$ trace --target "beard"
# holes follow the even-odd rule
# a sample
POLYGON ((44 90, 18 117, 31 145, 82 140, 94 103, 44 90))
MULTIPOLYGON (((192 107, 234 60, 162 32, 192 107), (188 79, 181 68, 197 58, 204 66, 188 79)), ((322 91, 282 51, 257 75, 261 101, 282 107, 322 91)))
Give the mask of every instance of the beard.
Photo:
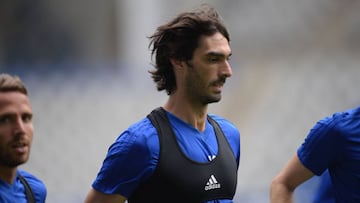
POLYGON ((16 167, 27 162, 29 158, 29 152, 19 155, 17 155, 13 153, 9 152, 5 152, 4 150, 0 149, 0 165, 5 166, 11 168, 16 167))
POLYGON ((20 159, 13 159, 7 158, 3 159, 2 157, 0 160, 0 165, 6 166, 11 168, 16 167, 27 162, 28 158, 28 156, 20 159))
POLYGON ((212 89, 218 86, 223 86, 224 83, 225 85, 226 77, 221 77, 216 80, 214 80, 210 82, 206 82, 200 73, 195 69, 191 63, 186 63, 188 64, 188 68, 192 70, 188 74, 186 78, 185 86, 188 95, 194 102, 196 101, 200 101, 202 105, 207 105, 207 104, 219 102, 221 99, 221 91, 215 91, 212 89))
POLYGON ((212 103, 216 103, 220 101, 221 99, 221 93, 217 93, 215 94, 210 94, 204 95, 200 98, 200 102, 201 100, 203 104, 206 105, 212 103))
POLYGON ((203 105, 207 105, 211 103, 215 103, 220 101, 222 97, 221 94, 221 92, 214 92, 210 90, 215 86, 216 86, 215 82, 210 84, 211 85, 206 86, 202 84, 200 84, 196 81, 192 80, 193 81, 188 81, 187 87, 187 91, 189 96, 189 98, 193 98, 191 100, 199 102, 203 105))

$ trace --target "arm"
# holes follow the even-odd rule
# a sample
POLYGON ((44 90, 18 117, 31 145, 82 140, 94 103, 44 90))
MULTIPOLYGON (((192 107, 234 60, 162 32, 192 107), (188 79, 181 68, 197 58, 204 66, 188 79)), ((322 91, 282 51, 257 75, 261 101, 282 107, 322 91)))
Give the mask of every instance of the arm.
POLYGON ((95 190, 96 189, 91 189, 86 198, 84 203, 124 203, 126 200, 127 199, 123 196, 116 194, 105 194, 95 190))
POLYGON ((272 181, 270 189, 270 199, 271 203, 294 203, 293 196, 294 190, 302 183, 310 178, 315 175, 302 164, 297 155, 295 154, 280 172, 272 181))

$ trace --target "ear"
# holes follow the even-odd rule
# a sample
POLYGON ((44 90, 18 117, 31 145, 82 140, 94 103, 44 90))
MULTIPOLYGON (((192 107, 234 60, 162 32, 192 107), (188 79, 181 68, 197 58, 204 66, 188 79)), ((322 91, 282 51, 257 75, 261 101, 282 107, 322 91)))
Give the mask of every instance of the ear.
POLYGON ((182 68, 183 68, 184 65, 183 61, 172 58, 171 57, 170 61, 173 67, 177 69, 182 68))

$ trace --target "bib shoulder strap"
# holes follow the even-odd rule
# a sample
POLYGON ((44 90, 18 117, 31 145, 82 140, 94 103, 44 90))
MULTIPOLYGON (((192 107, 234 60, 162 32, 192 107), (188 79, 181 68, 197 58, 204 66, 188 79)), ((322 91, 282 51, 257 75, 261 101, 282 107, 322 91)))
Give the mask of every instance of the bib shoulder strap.
POLYGON ((18 176, 20 180, 24 186, 25 187, 25 191, 27 199, 27 202, 30 203, 35 203, 35 200, 33 192, 30 186, 24 177, 19 174, 18 175, 18 176))
POLYGON ((155 109, 147 116, 149 118, 151 122, 157 130, 158 134, 164 134, 164 135, 172 133, 172 129, 170 123, 168 119, 165 110, 161 107, 159 107, 155 109))

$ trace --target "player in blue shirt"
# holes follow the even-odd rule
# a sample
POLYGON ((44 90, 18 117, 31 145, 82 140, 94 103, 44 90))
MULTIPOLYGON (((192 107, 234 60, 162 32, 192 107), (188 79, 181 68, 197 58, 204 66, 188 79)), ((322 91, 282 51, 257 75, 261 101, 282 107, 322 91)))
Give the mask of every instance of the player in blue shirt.
POLYGON ((32 110, 27 93, 27 89, 18 77, 5 74, 0 74, 0 203, 31 203, 29 202, 44 203, 46 196, 46 188, 42 181, 29 173, 18 169, 18 166, 26 162, 29 158, 31 145, 33 137, 32 110))
POLYGON ((336 202, 360 202, 360 111, 360 107, 358 107, 344 112, 336 113, 319 121, 311 130, 304 142, 299 148, 296 155, 294 155, 286 165, 274 179, 271 186, 271 203, 291 202, 294 190, 299 185, 310 178, 314 175, 320 175, 328 169, 331 180, 332 188, 336 202))
POLYGON ((166 24, 159 27, 151 38, 152 52, 156 59, 155 70, 150 71, 159 91, 165 90, 169 97, 164 105, 149 112, 148 116, 132 125, 122 133, 110 147, 102 166, 86 198, 85 203, 123 203, 127 201, 131 203, 200 203, 204 202, 213 203, 231 203, 236 190, 237 180, 237 172, 240 156, 240 134, 235 125, 220 116, 208 113, 208 104, 220 101, 222 89, 226 79, 233 74, 229 62, 231 51, 229 43, 229 35, 217 12, 211 6, 204 6, 197 10, 182 13, 166 24))
POLYGON ((318 187, 314 193, 313 203, 336 203, 335 198, 335 192, 332 185, 331 180, 331 178, 328 170, 325 171, 325 172, 321 174, 318 187))

